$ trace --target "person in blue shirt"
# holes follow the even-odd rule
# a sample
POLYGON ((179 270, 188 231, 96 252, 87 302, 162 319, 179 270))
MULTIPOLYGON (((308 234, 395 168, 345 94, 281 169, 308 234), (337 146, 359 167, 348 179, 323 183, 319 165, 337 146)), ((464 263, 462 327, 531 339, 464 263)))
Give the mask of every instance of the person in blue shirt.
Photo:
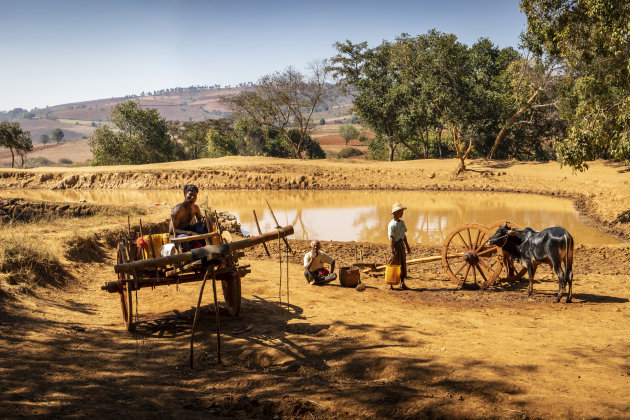
MULTIPOLYGON (((393 218, 388 225, 388 235, 390 242, 390 256, 388 262, 390 264, 400 265, 401 269, 401 273, 400 277, 401 281, 401 289, 407 290, 408 288, 405 283, 405 279, 407 275, 406 259, 405 248, 406 248, 407 253, 411 253, 406 234, 407 229, 404 222, 401 218, 406 207, 399 203, 395 203, 392 207, 392 212, 393 218)), ((389 289, 393 289, 392 284, 389 289)))

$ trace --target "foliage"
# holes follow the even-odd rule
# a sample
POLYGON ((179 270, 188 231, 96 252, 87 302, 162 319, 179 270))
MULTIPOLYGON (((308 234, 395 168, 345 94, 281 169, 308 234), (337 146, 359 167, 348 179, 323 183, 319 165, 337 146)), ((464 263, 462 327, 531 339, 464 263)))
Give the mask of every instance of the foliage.
POLYGON ((334 95, 334 89, 327 81, 328 69, 321 64, 317 63, 311 66, 311 73, 307 76, 290 67, 283 71, 264 76, 259 81, 254 91, 244 91, 234 96, 223 97, 223 101, 233 109, 238 117, 248 119, 262 128, 279 132, 291 147, 295 158, 303 158, 307 141, 315 127, 313 119, 313 114, 318 107, 327 103, 334 95), (292 136, 289 131, 295 132, 292 136))
POLYGON ((323 117, 321 120, 320 118, 319 125, 325 125, 326 123, 325 119, 323 117))
POLYGON ((0 147, 4 147, 10 150, 12 158, 11 168, 15 167, 15 154, 17 153, 21 158, 23 167, 24 163, 24 159, 27 152, 32 151, 33 147, 29 131, 23 130, 18 122, 0 122, 0 147))
POLYGON ((587 169, 586 161, 597 157, 614 158, 630 161, 630 24, 630 2, 619 0, 521 0, 521 7, 527 17, 527 31, 524 37, 525 44, 538 55, 547 55, 564 61, 567 67, 565 83, 561 92, 560 111, 568 126, 568 139, 554 144, 559 162, 580 170, 587 169))
POLYGON ((168 125, 165 119, 161 117, 156 109, 142 109, 138 102, 128 101, 123 103, 116 105, 110 115, 110 119, 117 128, 116 132, 107 126, 97 127, 89 141, 90 147, 94 157, 92 164, 98 165, 139 164, 161 162, 172 160, 175 156, 175 144, 168 135, 168 125))
POLYGON ((46 134, 42 134, 39 139, 41 143, 45 145, 50 142, 50 137, 46 134))
POLYGON ((341 149, 338 154, 338 158, 347 158, 357 156, 361 156, 365 154, 360 150, 352 147, 347 147, 342 149, 341 149))
POLYGON ((346 146, 347 146, 350 141, 354 139, 358 139, 359 137, 359 133, 357 129, 353 126, 349 124, 345 125, 344 125, 339 128, 339 132, 340 136, 344 139, 346 146))
POLYGON ((64 132, 59 128, 55 128, 51 133, 51 138, 59 144, 63 139, 65 135, 64 132))
POLYGON ((60 158, 58 161, 59 164, 68 165, 72 164, 74 162, 70 159, 66 158, 60 158))

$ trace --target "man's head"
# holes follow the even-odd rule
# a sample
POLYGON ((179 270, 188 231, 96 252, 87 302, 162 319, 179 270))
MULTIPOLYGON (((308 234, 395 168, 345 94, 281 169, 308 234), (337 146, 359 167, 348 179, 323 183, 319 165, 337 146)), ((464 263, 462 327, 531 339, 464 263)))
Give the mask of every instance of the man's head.
POLYGON ((196 201, 198 193, 198 187, 192 184, 189 184, 184 187, 184 191, 185 201, 193 203, 196 201))
POLYGON ((311 241, 311 250, 314 255, 318 254, 321 247, 320 243, 318 240, 315 240, 311 241))
POLYGON ((398 218, 402 217, 404 210, 406 210, 406 207, 399 203, 395 203, 392 207, 392 215, 396 218, 398 218))

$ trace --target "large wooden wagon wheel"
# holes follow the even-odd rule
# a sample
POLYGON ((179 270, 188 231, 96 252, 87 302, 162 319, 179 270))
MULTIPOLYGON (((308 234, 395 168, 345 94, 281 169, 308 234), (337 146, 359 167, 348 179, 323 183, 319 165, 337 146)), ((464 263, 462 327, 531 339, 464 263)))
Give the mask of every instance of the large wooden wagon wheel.
MULTIPOLYGON (((133 322, 133 302, 131 290, 129 290, 129 284, 126 280, 130 278, 124 273, 119 273, 118 276, 121 286, 119 291, 121 303, 123 318, 128 331, 132 331, 136 328, 133 322)), ((120 242, 118 246, 117 257, 117 264, 126 263, 128 262, 127 250, 123 242, 120 242)))
MULTIPOLYGON (((506 276, 509 281, 516 281, 520 280, 527 271, 527 267, 522 266, 519 271, 515 265, 515 263, 510 257, 507 253, 502 253, 500 247, 497 246, 497 252, 503 255, 503 264, 506 268, 507 272, 507 276, 506 276)), ((488 226, 491 235, 500 227, 506 223, 510 229, 522 229, 519 225, 515 223, 510 221, 499 220, 491 223, 488 226)))
POLYGON ((467 224, 459 227, 449 234, 444 243, 442 255, 442 265, 449 278, 460 287, 469 281, 483 289, 491 285, 499 276, 502 269, 502 259, 497 257, 497 247, 485 244, 491 234, 486 226, 478 224, 467 224))

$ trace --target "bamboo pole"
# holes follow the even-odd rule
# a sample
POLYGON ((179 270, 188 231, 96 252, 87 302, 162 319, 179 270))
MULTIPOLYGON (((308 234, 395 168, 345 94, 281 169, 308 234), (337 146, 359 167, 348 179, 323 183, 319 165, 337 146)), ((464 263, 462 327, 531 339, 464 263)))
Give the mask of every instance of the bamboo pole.
MULTIPOLYGON (((430 262, 438 261, 442 259, 442 258, 441 254, 440 256, 434 256, 408 260, 406 262, 407 265, 412 265, 430 262)), ((375 267, 376 270, 382 270, 386 268, 386 265, 380 265, 375 267)), ((457 257, 460 255, 456 255, 452 254, 447 256, 447 258, 457 257)))

